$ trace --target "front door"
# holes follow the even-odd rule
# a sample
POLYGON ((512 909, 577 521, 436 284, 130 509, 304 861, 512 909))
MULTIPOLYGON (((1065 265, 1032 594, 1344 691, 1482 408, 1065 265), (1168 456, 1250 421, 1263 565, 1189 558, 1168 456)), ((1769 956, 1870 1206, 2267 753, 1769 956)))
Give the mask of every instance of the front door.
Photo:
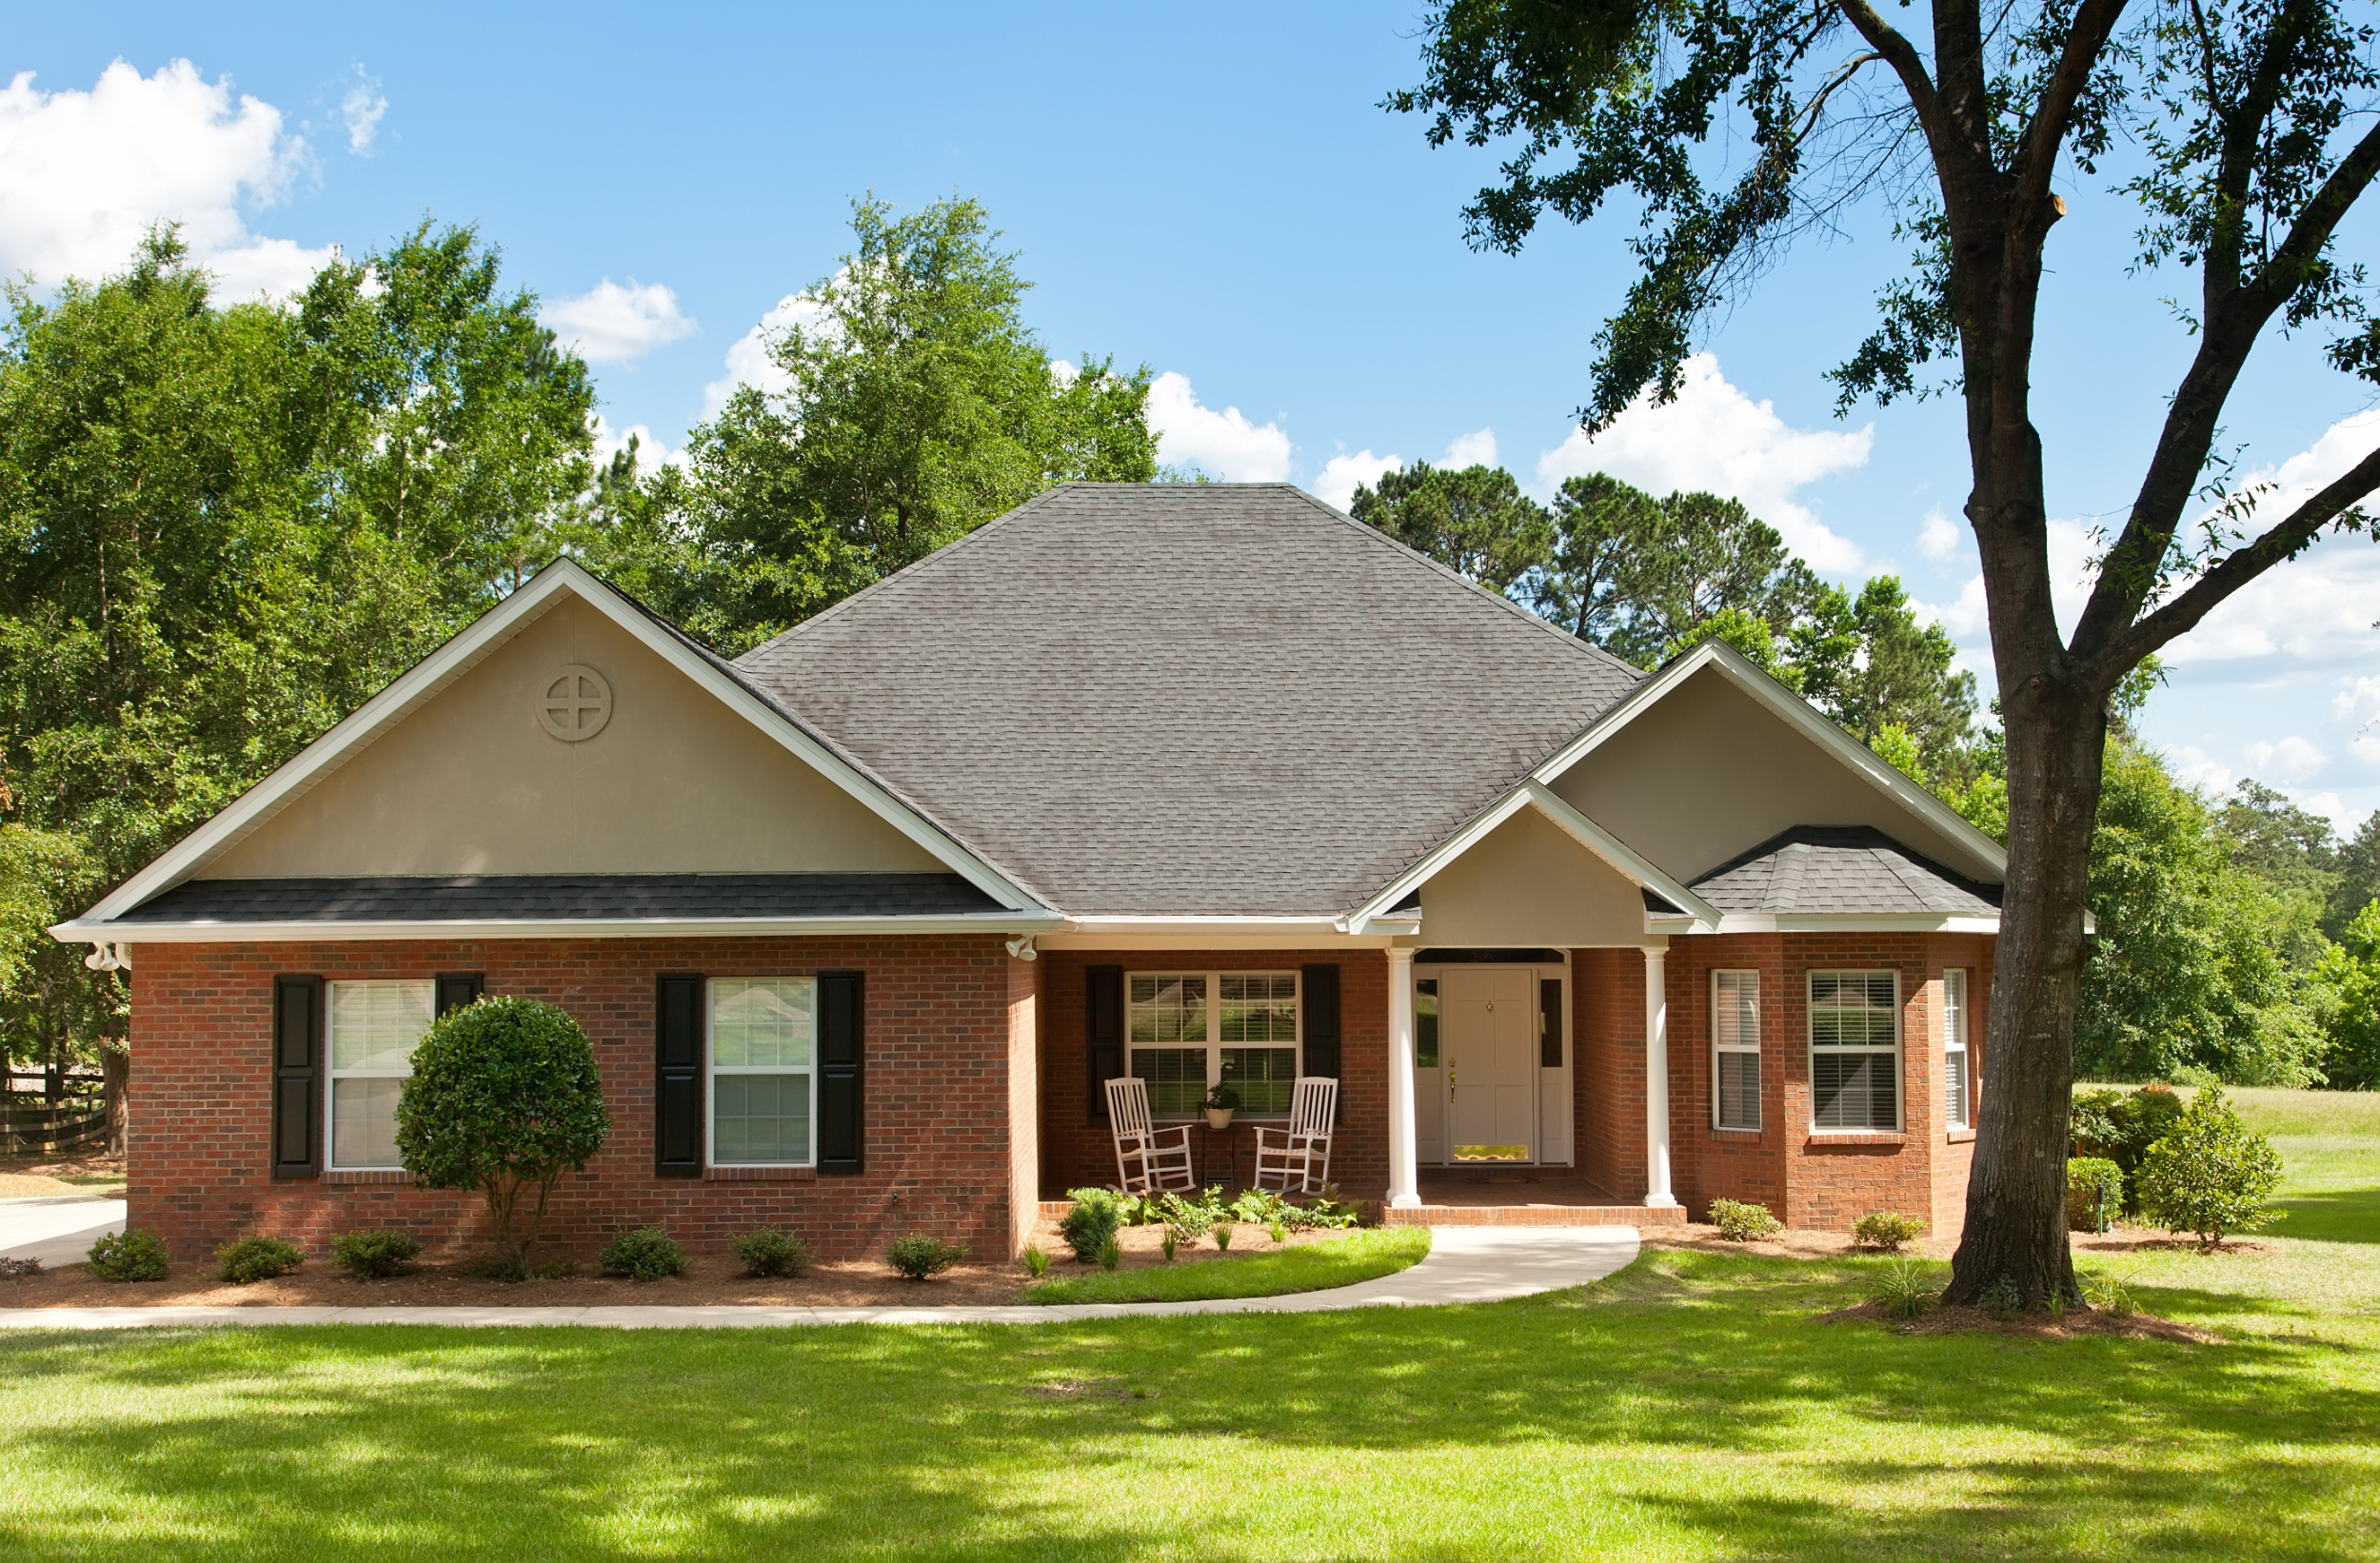
POLYGON ((1533 968, 1450 964, 1439 972, 1439 1021, 1451 1162, 1530 1162, 1536 1159, 1537 1111, 1536 1091, 1538 1067, 1537 981, 1533 968))

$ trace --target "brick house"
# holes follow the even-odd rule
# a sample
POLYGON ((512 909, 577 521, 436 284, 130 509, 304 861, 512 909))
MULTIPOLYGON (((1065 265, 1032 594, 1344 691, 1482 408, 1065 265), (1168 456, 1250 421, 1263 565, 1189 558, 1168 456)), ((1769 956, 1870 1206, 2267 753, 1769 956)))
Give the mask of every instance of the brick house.
POLYGON ((550 1231, 578 1243, 650 1220, 706 1249, 762 1222, 793 1224, 831 1255, 927 1229, 997 1252, 1022 1242, 1041 1200, 1115 1175, 1100 1082, 1139 1074, 1161 1117, 1189 1118, 1213 1084, 1241 1095, 1234 1126, 1196 1137, 1208 1177, 1246 1177, 1251 1125, 1281 1113, 1300 1073, 1342 1080, 1334 1178, 1398 1219, 1668 1220, 1720 1196, 1763 1200, 1795 1224, 1840 1227, 1879 1207, 1955 1226, 1962 1209, 2004 859, 1995 845, 1735 653, 1709 643, 1650 675, 1564 634, 1289 486, 1067 485, 729 663, 567 561, 554 564, 57 935, 131 973, 130 1218, 186 1252, 256 1229, 306 1238, 387 1224, 450 1245, 481 1233, 474 1198, 413 1188, 393 1152, 393 1108, 413 1042, 439 1011, 483 993, 529 995, 568 1009, 594 1040, 616 1129, 598 1156, 562 1184, 550 1231))

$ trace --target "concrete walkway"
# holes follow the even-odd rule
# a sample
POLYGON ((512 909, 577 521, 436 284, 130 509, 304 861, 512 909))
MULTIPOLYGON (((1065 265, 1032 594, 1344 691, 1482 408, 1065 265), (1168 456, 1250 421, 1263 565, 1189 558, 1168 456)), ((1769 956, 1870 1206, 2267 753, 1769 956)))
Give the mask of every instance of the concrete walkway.
POLYGON ((46 1268, 59 1268, 83 1262, 92 1242, 105 1234, 122 1231, 127 1217, 126 1200, 88 1195, 59 1195, 0 1199, 0 1257, 39 1259, 46 1268))
POLYGON ((1342 1288, 1271 1297, 1135 1304, 913 1307, 634 1306, 546 1307, 140 1307, 0 1309, 0 1328, 106 1329, 171 1325, 426 1324, 457 1326, 570 1325, 627 1328, 697 1327, 771 1327, 856 1323, 1024 1324, 1196 1314, 1302 1313, 1380 1305, 1419 1306, 1500 1300, 1596 1281, 1629 1264, 1638 1252, 1638 1235, 1632 1227, 1513 1229, 1468 1227, 1437 1231, 1429 1256, 1401 1273, 1342 1288))

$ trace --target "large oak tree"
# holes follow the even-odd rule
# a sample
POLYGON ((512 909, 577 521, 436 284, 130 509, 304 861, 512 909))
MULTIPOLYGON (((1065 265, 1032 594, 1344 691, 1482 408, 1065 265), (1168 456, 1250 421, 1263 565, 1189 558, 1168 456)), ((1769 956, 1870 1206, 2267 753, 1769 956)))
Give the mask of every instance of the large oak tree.
POLYGON ((1972 472, 1965 512, 1978 541, 2007 745, 2010 866, 1991 1010, 1980 1134, 1949 1298, 1968 1302, 2005 1283, 2029 1302, 2080 1303, 2064 1228, 2064 1168, 2088 867, 2112 696, 2130 671, 2245 585, 2332 530, 2370 528, 2358 505, 2380 482, 2380 450, 2282 515, 2228 483, 2215 446, 2226 406, 2252 351, 2283 331, 2318 332, 2345 374, 2380 382, 2380 322, 2369 312, 2362 270, 2337 254, 2338 231, 2380 168, 2380 101, 2366 7, 2329 0, 1948 0, 1885 13, 1866 0, 1449 0, 1427 16, 1424 81, 1387 105, 1427 116, 1429 140, 1503 148, 1501 174, 1466 210, 1476 243, 1517 249, 1543 212, 1583 223, 1617 192, 1641 213, 1636 279, 1601 336, 1581 423, 1604 427, 1645 389, 1674 395, 1697 326, 1756 278, 1779 244, 1867 193, 1895 201, 1917 255, 1879 300, 1881 317, 1834 377, 1846 400, 1917 393, 1938 360, 1964 409, 1972 472), (2196 296, 2177 310, 2193 346, 2176 384, 2152 384, 2131 364, 2094 364, 2107 394, 2161 400, 2166 412, 2130 510, 2096 565, 2086 607, 2066 636, 2053 616, 2042 445, 2030 407, 2039 300, 2063 203, 2057 184, 2136 203, 2139 237, 2128 253, 2061 258, 2193 273, 2196 296))

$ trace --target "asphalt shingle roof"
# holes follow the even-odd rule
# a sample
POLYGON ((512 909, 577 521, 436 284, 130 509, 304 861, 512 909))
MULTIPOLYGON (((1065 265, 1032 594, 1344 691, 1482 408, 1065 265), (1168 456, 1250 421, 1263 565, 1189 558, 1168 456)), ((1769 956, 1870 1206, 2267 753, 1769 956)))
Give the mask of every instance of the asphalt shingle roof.
POLYGON ((876 774, 1051 905, 1080 916, 1334 915, 1362 902, 1634 688, 1646 676, 1286 485, 1082 485, 1061 486, 736 661, 742 679, 876 774))
POLYGON ((819 873, 811 874, 642 874, 212 880, 188 881, 120 916, 120 922, 301 922, 874 917, 902 915, 944 916, 997 911, 1000 904, 958 875, 934 873, 819 873))
POLYGON ((1691 887, 1722 913, 1765 914, 1859 913, 1996 916, 2000 887, 1979 883, 1912 852, 1876 828, 1799 826, 1777 835, 1700 877, 1691 887))

